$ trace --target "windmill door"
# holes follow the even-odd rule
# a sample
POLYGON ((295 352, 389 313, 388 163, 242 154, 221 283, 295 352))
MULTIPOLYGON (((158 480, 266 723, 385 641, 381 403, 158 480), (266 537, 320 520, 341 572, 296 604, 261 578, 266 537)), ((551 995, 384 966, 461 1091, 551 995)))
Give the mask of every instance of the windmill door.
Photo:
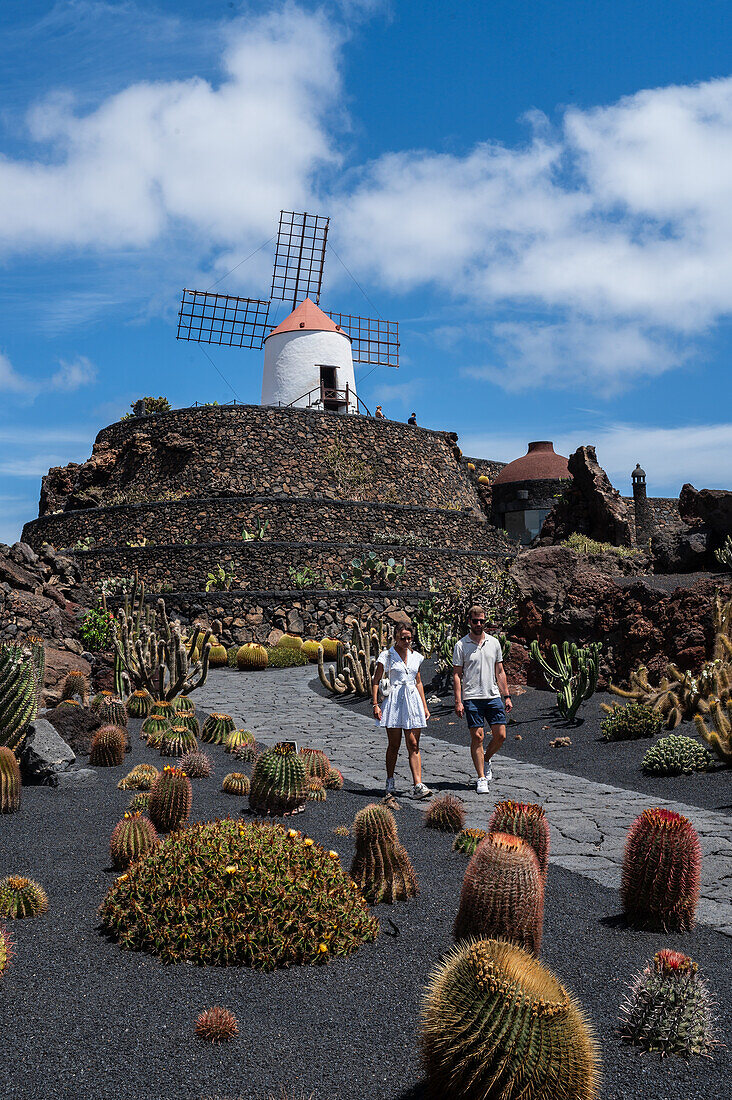
POLYGON ((321 398, 324 409, 331 411, 339 411, 344 404, 343 395, 337 388, 337 375, 335 366, 330 366, 320 365, 320 378, 321 398))

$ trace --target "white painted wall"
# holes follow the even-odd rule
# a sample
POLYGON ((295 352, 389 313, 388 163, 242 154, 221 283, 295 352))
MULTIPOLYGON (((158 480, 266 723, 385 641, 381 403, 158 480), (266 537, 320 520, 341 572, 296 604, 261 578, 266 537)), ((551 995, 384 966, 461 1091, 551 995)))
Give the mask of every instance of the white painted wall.
POLYGON ((336 367, 336 387, 344 391, 347 383, 353 396, 350 401, 351 412, 357 412, 355 380, 350 339, 341 332, 295 330, 273 334, 266 338, 264 346, 264 363, 261 405, 288 405, 293 402, 302 407, 307 406, 307 400, 299 400, 304 395, 320 386, 320 365, 336 367))

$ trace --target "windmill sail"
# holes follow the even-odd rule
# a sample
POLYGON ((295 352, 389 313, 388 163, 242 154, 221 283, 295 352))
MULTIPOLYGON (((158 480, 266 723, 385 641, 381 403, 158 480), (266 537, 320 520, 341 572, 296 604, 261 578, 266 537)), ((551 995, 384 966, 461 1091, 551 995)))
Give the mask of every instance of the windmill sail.
POLYGON ((292 300, 293 309, 301 300, 309 297, 319 304, 329 223, 329 218, 311 214, 288 211, 281 211, 275 253, 271 292, 271 299, 292 300))
POLYGON ((177 339, 244 348, 260 348, 269 329, 269 301, 238 297, 205 291, 201 292, 184 289, 178 320, 177 339))
POLYGON ((331 318, 352 340, 352 355, 354 363, 357 362, 399 368, 399 346, 398 323, 354 315, 326 311, 331 318))

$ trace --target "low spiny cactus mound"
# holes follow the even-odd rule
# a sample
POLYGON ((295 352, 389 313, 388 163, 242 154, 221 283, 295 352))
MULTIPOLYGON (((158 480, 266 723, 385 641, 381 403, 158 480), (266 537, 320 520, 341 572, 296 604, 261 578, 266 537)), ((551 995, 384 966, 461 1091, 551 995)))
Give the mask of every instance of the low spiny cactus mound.
POLYGON ((270 648, 267 651, 268 668, 285 668, 298 667, 307 665, 308 660, 301 650, 293 647, 283 647, 278 645, 270 648))
POLYGON ((162 734, 169 728, 170 722, 169 718, 151 714, 142 724, 141 731, 141 737, 146 740, 148 744, 154 747, 154 740, 157 738, 162 738, 162 734))
POLYGON ((345 837, 350 836, 350 830, 349 826, 345 825, 339 825, 335 827, 334 826, 333 831, 334 835, 341 836, 345 837))
POLYGON ((190 826, 169 836, 114 883, 100 909, 103 927, 125 948, 148 951, 165 962, 189 961, 209 965, 246 965, 263 971, 294 964, 326 962, 331 956, 348 956, 365 940, 374 939, 379 923, 371 916, 361 894, 343 870, 337 857, 294 830, 264 823, 226 820, 190 826))
POLYGON ((190 752, 197 751, 198 743, 195 736, 186 725, 178 725, 176 720, 176 724, 172 725, 163 733, 159 749, 161 756, 170 757, 181 757, 190 752))
POLYGON ((267 668, 268 664, 268 655, 265 647, 254 643, 248 643, 241 646, 238 650, 236 656, 236 665, 239 670, 262 670, 267 668))
POLYGON ((195 1032, 199 1038, 213 1043, 228 1042, 238 1034, 238 1024, 236 1018, 232 1012, 220 1006, 215 1006, 206 1010, 199 1015, 196 1023, 195 1032))
POLYGON ((254 764, 260 755, 260 751, 255 741, 254 740, 247 742, 232 751, 231 755, 238 761, 250 764, 254 764))
POLYGON ((621 1008, 621 1037, 646 1051, 683 1055, 707 1055, 716 1044, 713 1024, 712 1003, 706 984, 699 975, 697 964, 679 952, 663 948, 634 978, 621 1008))
POLYGON ((44 913, 48 910, 48 901, 46 893, 38 883, 26 877, 14 875, 0 879, 0 918, 16 919, 35 917, 44 913))
POLYGON ((277 647, 285 649, 289 649, 302 650, 303 646, 303 640, 299 636, 286 633, 282 635, 276 644, 277 647))
POLYGON ((240 646, 236 644, 227 648, 227 666, 231 668, 237 667, 236 657, 240 646))
POLYGON ((105 699, 116 697, 114 692, 110 690, 102 690, 94 696, 90 705, 91 709, 96 713, 99 713, 100 708, 105 699))
POLYGON ((392 813, 384 806, 372 802, 356 814, 353 827, 356 849, 351 868, 351 876, 360 888, 365 898, 372 903, 385 902, 391 903, 416 896, 418 892, 417 878, 406 851, 398 839, 396 821, 392 813))
POLYGON ((663 726, 663 715, 646 704, 637 702, 632 702, 624 706, 614 705, 609 709, 608 716, 601 723, 603 739, 607 741, 633 740, 643 738, 649 738, 659 735, 663 726))
POLYGON ((118 726, 124 728, 127 726, 128 718, 127 711, 124 704, 120 698, 115 696, 109 696, 102 699, 97 711, 99 716, 103 723, 118 726))
POLYGON ((132 798, 127 808, 128 812, 133 813, 147 813, 149 807, 150 791, 138 791, 132 798))
POLYGON ((118 789, 127 790, 137 790, 150 791, 159 774, 158 769, 153 765, 146 763, 142 763, 135 766, 117 785, 118 789))
POLYGON ((304 759, 308 777, 315 777, 324 782, 331 768, 331 763, 324 751, 311 748, 304 747, 299 750, 301 755, 304 759))
POLYGON ((224 748, 227 753, 233 754, 240 748, 246 745, 255 745, 255 740, 254 735, 249 731, 242 729, 233 729, 226 737, 224 744, 224 748))
POLYGON ((11 959, 14 953, 13 949, 14 945, 5 925, 0 922, 0 979, 10 964, 11 959))
POLYGON ((190 780, 179 768, 166 766, 155 782, 151 791, 148 806, 148 812, 151 820, 159 832, 171 832, 188 820, 192 803, 192 788, 190 780))
POLYGON ((13 813, 18 811, 20 807, 21 791, 21 776, 18 761, 13 751, 5 746, 0 746, 0 813, 13 813))
POLYGON ((430 1100, 444 1100, 448 1097, 463 1100, 593 1100, 599 1095, 599 1052, 582 1009, 548 969, 530 955, 509 942, 482 940, 457 946, 433 973, 422 1008, 422 1058, 430 1100))
POLYGON ((307 776, 305 763, 303 757, 296 753, 292 745, 285 743, 278 743, 274 748, 267 750, 258 757, 253 769, 249 799, 249 807, 257 813, 285 816, 297 813, 304 809, 307 798, 307 776))
POLYGON ((214 668, 219 668, 226 667, 228 662, 228 657, 226 648, 221 645, 212 645, 209 654, 209 667, 214 668))
POLYGON ((424 816, 424 824, 427 828, 457 834, 465 827, 465 809, 461 800, 448 792, 433 801, 424 816))
POLYGON ((529 843, 511 834, 491 833, 479 844, 466 869, 458 911, 454 924, 454 935, 457 940, 480 937, 510 940, 531 954, 538 955, 541 942, 543 926, 544 884, 536 854, 529 843))
POLYGON ((89 761, 92 766, 99 767, 112 767, 121 765, 124 761, 127 739, 125 729, 115 725, 104 725, 95 732, 92 738, 90 746, 89 761))
POLYGON ((150 748, 159 750, 165 733, 169 727, 166 725, 165 729, 150 733, 147 738, 147 743, 150 748))
POLYGON ((307 801, 321 802, 326 800, 327 794, 323 782, 316 777, 310 777, 307 781, 307 801))
POLYGON ((700 888, 701 852, 698 836, 690 822, 683 816, 665 809, 645 809, 632 824, 627 836, 622 869, 621 896, 624 911, 630 922, 638 927, 668 931, 687 931, 693 926, 700 888))
POLYGON ((186 754, 182 757, 179 763, 180 769, 190 778, 206 778, 210 776, 212 771, 212 762, 210 757, 205 753, 201 751, 194 751, 186 754))
POLYGON ((66 676, 63 683, 61 691, 61 700, 73 700, 78 695, 84 704, 88 696, 89 686, 87 678, 83 671, 79 669, 71 669, 66 676))
POLYGON ((488 833, 497 832, 519 836, 530 844, 537 856, 543 880, 546 882, 550 844, 550 835, 549 826, 543 807, 537 804, 523 803, 507 800, 497 804, 489 822, 488 833))
POLYGON ((144 719, 150 715, 153 703, 152 697, 147 690, 136 690, 130 695, 125 704, 128 716, 133 718, 144 719))
POLYGON ((237 772, 233 772, 226 775, 222 783, 222 789, 225 793, 238 796, 244 796, 249 794, 250 790, 250 780, 246 775, 237 772))
POLYGON ((204 722, 201 732, 201 740, 206 743, 217 744, 224 744, 227 735, 235 729, 235 724, 230 715, 211 712, 207 717, 204 722))
POLYGON ((134 814, 127 812, 124 817, 115 827, 112 833, 110 843, 110 855, 113 866, 117 869, 124 869, 131 863, 137 860, 159 843, 159 837, 151 821, 144 817, 139 813, 134 814))
POLYGON ((342 774, 338 769, 331 767, 324 782, 325 790, 339 790, 343 789, 344 783, 344 779, 342 774))
POLYGON ((696 771, 705 771, 714 765, 714 759, 709 751, 697 741, 689 737, 671 734, 662 738, 646 752, 642 762, 642 770, 648 774, 665 775, 691 774, 696 771))
POLYGON ((481 840, 487 835, 486 831, 481 829, 463 829, 455 838, 453 845, 453 850, 472 856, 481 840))

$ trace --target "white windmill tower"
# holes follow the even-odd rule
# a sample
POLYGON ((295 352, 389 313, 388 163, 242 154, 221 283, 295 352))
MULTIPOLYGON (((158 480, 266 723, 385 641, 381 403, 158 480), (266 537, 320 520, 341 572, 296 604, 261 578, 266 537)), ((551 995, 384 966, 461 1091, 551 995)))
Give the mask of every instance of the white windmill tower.
POLYGON ((319 306, 329 222, 329 218, 281 210, 270 299, 292 300, 293 311, 274 329, 269 324, 270 301, 236 297, 217 293, 184 290, 178 321, 177 339, 247 348, 264 348, 264 358, 261 405, 316 408, 343 414, 369 412, 357 396, 354 363, 399 367, 398 322, 323 311, 319 306))

